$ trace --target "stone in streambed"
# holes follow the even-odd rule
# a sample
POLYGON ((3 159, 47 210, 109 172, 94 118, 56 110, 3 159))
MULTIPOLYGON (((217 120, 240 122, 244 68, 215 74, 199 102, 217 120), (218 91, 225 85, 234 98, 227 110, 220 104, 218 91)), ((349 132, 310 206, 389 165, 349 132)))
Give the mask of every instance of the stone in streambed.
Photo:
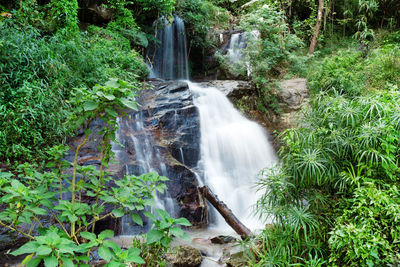
POLYGON ((229 259, 226 263, 228 267, 241 267, 245 266, 244 255, 242 251, 231 255, 229 259))
POLYGON ((166 257, 167 261, 175 267, 196 267, 200 266, 203 259, 201 254, 200 251, 192 247, 185 245, 184 245, 173 248, 171 252, 166 255, 166 257))
POLYGON ((221 235, 217 236, 211 239, 211 242, 214 244, 222 244, 233 243, 237 241, 238 240, 233 237, 229 236, 228 236, 221 235))

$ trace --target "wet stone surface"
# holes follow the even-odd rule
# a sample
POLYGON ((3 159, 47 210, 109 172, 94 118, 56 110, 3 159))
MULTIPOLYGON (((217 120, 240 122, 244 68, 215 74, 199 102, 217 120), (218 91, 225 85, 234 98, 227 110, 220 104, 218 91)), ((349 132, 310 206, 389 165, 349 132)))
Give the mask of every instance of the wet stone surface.
MULTIPOLYGON (((126 174, 139 175, 149 171, 155 171, 170 179, 166 182, 169 194, 178 208, 175 215, 188 218, 193 224, 198 226, 207 224, 207 208, 197 189, 198 184, 194 170, 200 157, 200 137, 199 114, 197 109, 193 104, 193 96, 185 82, 177 81, 164 81, 156 79, 148 82, 151 88, 143 90, 139 93, 138 101, 140 105, 138 111, 127 110, 128 117, 119 117, 118 139, 122 146, 114 145, 114 151, 117 156, 118 163, 111 163, 108 170, 112 174, 114 179, 119 179, 126 174)), ((91 124, 92 136, 90 142, 82 148, 78 163, 82 165, 94 164, 99 166, 101 155, 97 149, 101 143, 101 138, 97 134, 103 125, 99 120, 91 124)), ((72 161, 74 149, 84 139, 82 134, 70 140, 71 151, 67 159, 72 161)), ((114 229, 116 222, 106 222, 114 229)))

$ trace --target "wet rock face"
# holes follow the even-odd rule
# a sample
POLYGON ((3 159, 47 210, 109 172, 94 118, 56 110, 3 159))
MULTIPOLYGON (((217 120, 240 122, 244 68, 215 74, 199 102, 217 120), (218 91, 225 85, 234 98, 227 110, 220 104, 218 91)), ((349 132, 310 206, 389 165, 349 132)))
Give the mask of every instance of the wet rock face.
POLYGON ((7 253, 15 250, 24 244, 29 241, 28 238, 22 235, 15 232, 11 232, 9 229, 0 227, 0 266, 7 266, 7 264, 11 264, 13 261, 20 262, 24 259, 20 257, 15 257, 7 253))
MULTIPOLYGON (((152 89, 142 90, 139 94, 138 101, 140 105, 138 111, 129 110, 126 117, 119 118, 119 129, 117 133, 118 139, 122 146, 115 145, 113 149, 119 163, 110 163, 108 171, 113 175, 114 179, 119 179, 126 174, 140 175, 153 170, 170 179, 167 183, 169 194, 178 208, 175 215, 186 217, 195 225, 202 225, 207 224, 207 207, 197 189, 198 184, 196 175, 192 169, 196 167, 200 156, 200 135, 199 114, 197 109, 193 104, 193 97, 186 83, 178 81, 169 81, 153 80, 148 82, 152 89)), ((100 137, 96 134, 102 127, 101 121, 96 121, 91 126, 93 132, 91 141, 82 148, 82 152, 78 160, 80 165, 91 164, 99 165, 101 156, 97 148, 101 142, 100 137)), ((67 159, 72 161, 74 148, 80 143, 83 137, 79 136, 70 141, 72 148, 67 159)), ((114 227, 115 222, 106 222, 114 227)))
MULTIPOLYGON (((146 140, 140 138, 140 135, 147 135, 147 142, 151 143, 153 156, 151 158, 151 167, 156 169, 160 174, 165 176, 170 179, 167 183, 169 193, 179 207, 177 216, 182 216, 187 218, 195 225, 201 225, 207 223, 207 213, 206 206, 197 189, 198 183, 195 173, 190 169, 197 166, 200 155, 200 135, 199 114, 197 109, 193 104, 193 97, 186 83, 178 81, 165 82, 160 80, 153 80, 148 83, 154 88, 149 90, 145 90, 141 92, 139 102, 142 106, 138 113, 130 115, 130 118, 122 118, 121 125, 136 123, 131 118, 141 118, 144 127, 143 132, 133 133, 130 129, 129 134, 138 135, 140 140, 146 140)), ((126 160, 129 159, 128 165, 138 167, 143 166, 140 156, 136 155, 133 149, 136 145, 132 144, 132 138, 125 136, 120 139, 126 141, 127 154, 122 153, 118 155, 126 160)))

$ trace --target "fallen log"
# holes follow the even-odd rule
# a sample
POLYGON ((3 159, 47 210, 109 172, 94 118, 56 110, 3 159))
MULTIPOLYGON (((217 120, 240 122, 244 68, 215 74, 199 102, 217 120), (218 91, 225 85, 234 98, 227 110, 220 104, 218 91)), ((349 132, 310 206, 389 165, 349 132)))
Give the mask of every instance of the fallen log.
POLYGON ((229 226, 231 226, 233 230, 235 230, 236 233, 240 235, 242 239, 244 239, 249 236, 251 235, 251 231, 243 224, 237 218, 233 213, 226 205, 224 202, 220 201, 216 195, 212 192, 208 186, 204 186, 199 188, 199 189, 201 193, 217 210, 223 217, 229 226))

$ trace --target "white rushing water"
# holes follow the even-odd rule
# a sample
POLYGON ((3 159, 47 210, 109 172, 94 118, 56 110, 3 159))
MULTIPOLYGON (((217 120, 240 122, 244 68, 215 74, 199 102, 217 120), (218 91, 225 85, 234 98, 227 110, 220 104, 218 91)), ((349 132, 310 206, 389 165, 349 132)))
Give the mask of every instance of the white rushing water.
MULTIPOLYGON (((253 216, 252 207, 259 198, 254 187, 259 171, 266 167, 273 165, 276 161, 274 151, 263 128, 256 123, 247 119, 237 111, 225 95, 217 89, 211 87, 203 88, 194 83, 188 82, 190 89, 195 95, 194 104, 198 107, 200 115, 201 139, 201 158, 200 167, 204 172, 204 183, 222 200, 245 225, 251 229, 258 229, 263 227, 262 223, 253 216)), ((228 227, 222 217, 218 214, 216 220, 216 227, 224 229, 228 227)))
POLYGON ((156 36, 160 42, 157 47, 150 47, 147 54, 147 59, 152 62, 148 64, 150 67, 150 78, 175 79, 189 79, 188 65, 187 52, 184 21, 179 17, 175 15, 172 22, 163 17, 154 22, 154 27, 158 28, 156 36))
POLYGON ((246 43, 246 33, 235 33, 231 35, 229 43, 227 50, 229 56, 232 62, 235 63, 242 59, 243 55, 243 49, 245 49, 247 44, 246 43))
MULTIPOLYGON (((118 119, 119 128, 117 131, 117 139, 120 143, 122 141, 121 134, 122 131, 128 132, 132 143, 133 143, 138 170, 132 169, 126 166, 126 175, 138 175, 150 172, 157 172, 161 175, 168 176, 168 172, 159 152, 154 145, 154 141, 151 137, 151 133, 148 133, 144 125, 143 113, 139 112, 130 116, 135 116, 130 119, 132 120, 124 119, 118 119)), ((177 212, 176 205, 167 190, 162 195, 158 191, 154 192, 154 196, 155 208, 159 208, 167 211, 172 217, 176 217, 177 212)), ((132 227, 134 224, 130 216, 124 216, 122 219, 121 235, 131 235, 135 234, 132 227)), ((113 144, 113 150, 118 159, 121 149, 120 145, 113 144)))

